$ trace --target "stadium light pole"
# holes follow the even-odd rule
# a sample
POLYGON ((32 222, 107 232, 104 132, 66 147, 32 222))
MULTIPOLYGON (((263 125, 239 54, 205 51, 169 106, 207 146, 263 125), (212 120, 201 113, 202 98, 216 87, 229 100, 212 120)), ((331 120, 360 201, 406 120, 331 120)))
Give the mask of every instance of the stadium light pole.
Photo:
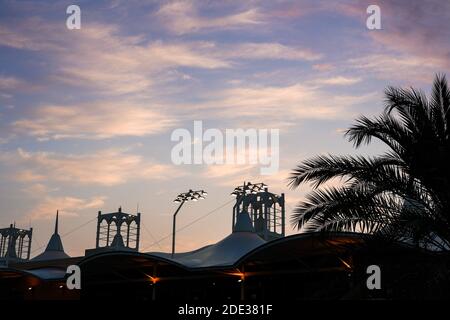
POLYGON ((188 192, 179 194, 175 200, 173 201, 180 204, 175 212, 173 216, 173 222, 172 243, 172 258, 174 257, 175 251, 175 246, 176 224, 176 217, 181 208, 186 201, 197 201, 201 199, 204 199, 207 194, 208 193, 203 190, 194 191, 190 189, 188 192))

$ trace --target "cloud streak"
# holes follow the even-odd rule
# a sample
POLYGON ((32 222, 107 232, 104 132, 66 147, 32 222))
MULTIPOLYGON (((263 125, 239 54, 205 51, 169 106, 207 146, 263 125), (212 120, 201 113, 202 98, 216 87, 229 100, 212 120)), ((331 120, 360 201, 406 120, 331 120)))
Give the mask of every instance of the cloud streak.
POLYGON ((230 48, 224 48, 225 56, 232 58, 255 59, 267 60, 272 59, 278 60, 307 61, 314 61, 322 59, 323 55, 308 49, 301 48, 283 45, 279 43, 245 43, 233 46, 230 48))
MULTIPOLYGON (((297 83, 292 85, 282 86, 240 86, 223 90, 212 95, 209 100, 191 107, 191 109, 197 108, 199 112, 203 112, 211 118, 219 118, 232 119, 244 123, 246 127, 250 126, 259 127, 263 119, 264 125, 275 128, 293 125, 299 120, 314 119, 324 120, 333 119, 344 119, 354 115, 354 106, 374 100, 379 95, 375 92, 369 92, 365 94, 353 95, 347 94, 335 94, 328 92, 318 85, 309 85, 297 83)), ((330 84, 343 84, 348 85, 352 82, 357 82, 356 79, 339 78, 331 79, 330 84)))
MULTIPOLYGON (((37 18, 32 18, 17 22, 15 27, 0 25, 0 32, 6 36, 0 39, 0 45, 19 49, 39 52, 51 58, 48 63, 52 66, 50 78, 57 82, 84 88, 90 91, 109 96, 139 93, 153 94, 162 89, 171 78, 166 76, 166 71, 182 67, 204 69, 208 70, 234 68, 243 60, 268 60, 311 61, 319 60, 324 56, 307 48, 286 45, 275 42, 247 42, 217 43, 213 41, 150 40, 143 34, 132 35, 123 33, 122 28, 114 24, 96 23, 85 23, 80 31, 68 33, 57 24, 37 18)), ((0 84, 11 86, 10 80, 4 79, 0 84)), ((177 2, 166 6, 179 6, 177 2)))
POLYGON ((164 4, 155 14, 156 18, 163 24, 166 29, 175 34, 180 35, 197 32, 209 32, 212 30, 220 30, 239 29, 259 25, 264 23, 264 17, 256 8, 252 8, 233 13, 212 17, 204 16, 200 15, 198 8, 194 2, 186 1, 177 1, 164 4))
MULTIPOLYGON (((450 19, 450 2, 436 0, 413 1, 406 5, 402 0, 381 0, 376 3, 381 7, 382 29, 367 33, 374 51, 366 57, 354 57, 350 59, 350 67, 354 62, 358 68, 364 68, 366 72, 374 72, 379 79, 404 79, 428 82, 432 79, 434 72, 450 71, 450 29, 447 24, 450 19)), ((361 14, 361 8, 366 8, 370 1, 360 0, 355 2, 344 2, 336 5, 336 11, 362 21, 368 16, 361 14)))
POLYGON ((0 90, 3 90, 14 89, 22 85, 23 85, 23 81, 15 77, 7 76, 1 76, 0 74, 0 90))
POLYGON ((139 105, 124 101, 120 103, 114 102, 106 103, 108 102, 93 103, 81 105, 63 106, 45 106, 39 107, 33 110, 28 117, 15 121, 12 125, 15 131, 18 133, 30 135, 42 140, 70 138, 97 139, 102 139, 123 136, 144 136, 163 132, 176 123, 175 119, 166 115, 156 107, 152 108, 139 105))
POLYGON ((59 213, 65 216, 79 216, 79 212, 83 210, 90 209, 100 209, 105 203, 106 197, 102 196, 95 196, 87 199, 76 197, 66 196, 58 197, 46 196, 37 204, 30 210, 29 214, 27 214, 27 218, 39 220, 44 219, 53 219, 57 210, 59 210, 59 213))
POLYGON ((312 83, 322 85, 336 85, 341 86, 352 85, 357 83, 361 81, 361 78, 355 77, 354 77, 334 76, 336 77, 325 78, 313 80, 312 83))
POLYGON ((383 53, 381 54, 372 54, 363 57, 351 58, 347 63, 349 67, 357 71, 365 74, 369 73, 379 79, 400 80, 428 82, 432 80, 434 74, 446 69, 446 67, 441 60, 430 57, 426 58, 426 59, 412 55, 383 53))
POLYGON ((10 164, 14 163, 18 169, 14 177, 17 181, 24 182, 47 182, 89 185, 112 186, 123 184, 127 182, 139 180, 164 180, 171 179, 184 175, 171 165, 162 164, 146 160, 141 156, 127 153, 119 149, 112 149, 102 150, 92 154, 84 154, 80 155, 68 154, 62 154, 43 152, 29 152, 19 148, 16 153, 10 153, 2 157, 10 164))

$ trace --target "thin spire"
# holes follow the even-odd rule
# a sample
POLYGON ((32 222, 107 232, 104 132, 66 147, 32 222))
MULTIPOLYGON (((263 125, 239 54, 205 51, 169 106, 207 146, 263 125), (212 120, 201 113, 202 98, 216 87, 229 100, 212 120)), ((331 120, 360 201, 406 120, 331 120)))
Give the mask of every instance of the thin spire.
POLYGON ((59 214, 59 210, 57 210, 57 212, 55 224, 55 232, 53 233, 58 234, 58 226, 59 214))
POLYGON ((34 258, 33 259, 37 261, 40 260, 51 260, 63 258, 67 258, 68 256, 64 251, 64 250, 60 235, 58 234, 59 220, 59 210, 57 210, 57 212, 55 222, 55 230, 53 235, 51 236, 46 248, 44 252, 40 255, 34 258))

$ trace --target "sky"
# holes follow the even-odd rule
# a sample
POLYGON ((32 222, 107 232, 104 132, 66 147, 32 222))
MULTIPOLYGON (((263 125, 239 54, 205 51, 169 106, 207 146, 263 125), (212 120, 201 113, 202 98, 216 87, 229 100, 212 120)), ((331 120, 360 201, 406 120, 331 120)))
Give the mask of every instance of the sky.
MULTIPOLYGON (((52 234, 56 209, 60 212, 60 232, 67 253, 76 256, 95 246, 96 211, 113 212, 120 206, 127 213, 141 212, 143 222, 140 248, 144 251, 170 251, 172 215, 177 206, 172 200, 180 193, 192 189, 203 189, 209 192, 205 200, 186 204, 176 222, 181 227, 208 213, 212 213, 177 234, 177 251, 188 251, 218 241, 230 233, 233 201, 230 192, 245 181, 265 182, 273 193, 286 193, 288 220, 292 210, 311 188, 307 185, 289 191, 286 180, 296 164, 317 154, 378 154, 386 150, 378 143, 355 150, 342 134, 359 115, 375 116, 384 109, 383 91, 388 86, 418 87, 428 92, 435 74, 450 72, 450 2, 437 0, 391 1, 149 1, 24 1, 0 0, 0 228, 15 222, 21 228, 33 227, 33 256, 41 252, 52 234), (193 131, 194 121, 200 121, 205 129, 278 129, 280 133, 279 171, 271 175, 261 175, 259 164, 174 164, 170 156, 175 143, 170 136, 177 127, 193 131), (369 30, 366 26, 367 6, 377 4, 381 11, 381 30, 369 30), (81 8, 81 29, 68 29, 66 8, 73 3, 81 8)), ((288 223, 287 234, 299 232, 288 223)))

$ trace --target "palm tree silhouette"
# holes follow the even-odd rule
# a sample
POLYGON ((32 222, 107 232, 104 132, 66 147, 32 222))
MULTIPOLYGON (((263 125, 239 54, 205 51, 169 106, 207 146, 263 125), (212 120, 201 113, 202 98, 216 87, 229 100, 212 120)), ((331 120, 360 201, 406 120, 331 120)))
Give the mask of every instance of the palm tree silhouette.
POLYGON ((385 90, 386 104, 384 112, 379 116, 372 119, 361 116, 345 135, 357 148, 364 144, 369 144, 374 137, 387 145, 389 150, 385 154, 374 157, 352 156, 316 156, 303 162, 294 169, 289 178, 289 186, 293 189, 306 182, 312 183, 313 189, 301 203, 295 208, 292 222, 297 228, 307 231, 359 231, 399 240, 406 240, 425 247, 444 250, 450 250, 450 92, 445 75, 436 75, 429 99, 421 90, 389 87, 385 90), (322 185, 333 178, 343 178, 343 184, 339 187, 327 187, 322 185))

